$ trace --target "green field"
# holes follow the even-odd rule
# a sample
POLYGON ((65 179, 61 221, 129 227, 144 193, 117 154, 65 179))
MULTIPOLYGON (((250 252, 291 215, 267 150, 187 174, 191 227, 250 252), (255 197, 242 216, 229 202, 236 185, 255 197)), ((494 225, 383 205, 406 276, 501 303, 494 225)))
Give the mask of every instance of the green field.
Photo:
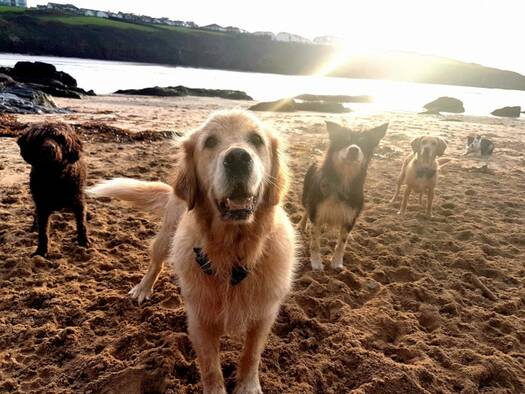
POLYGON ((222 35, 227 34, 224 32, 213 31, 207 30, 195 29, 184 27, 179 26, 163 25, 155 25, 156 28, 172 31, 183 33, 196 34, 222 35))
POLYGON ((54 21, 66 24, 73 25, 82 25, 99 26, 123 29, 131 29, 143 31, 152 32, 157 30, 153 27, 139 24, 135 24, 126 22, 103 18, 84 16, 49 16, 39 16, 39 18, 45 20, 50 21, 54 21))
POLYGON ((163 25, 151 25, 141 24, 111 19, 88 16, 55 15, 43 14, 38 11, 24 8, 5 6, 0 6, 0 20, 2 15, 7 16, 14 13, 29 13, 38 20, 42 20, 52 22, 57 22, 70 25, 85 26, 97 26, 122 29, 131 29, 145 32, 166 31, 170 31, 187 34, 198 35, 209 35, 218 36, 226 34, 222 32, 200 30, 177 26, 163 25))
POLYGON ((26 11, 27 10, 26 8, 18 7, 4 6, 0 6, 0 13, 21 13, 26 11))

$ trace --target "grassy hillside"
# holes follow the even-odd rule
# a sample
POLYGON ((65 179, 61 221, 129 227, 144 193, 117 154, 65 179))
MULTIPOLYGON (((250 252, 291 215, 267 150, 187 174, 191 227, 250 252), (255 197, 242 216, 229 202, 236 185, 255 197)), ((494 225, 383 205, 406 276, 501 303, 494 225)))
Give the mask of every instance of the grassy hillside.
POLYGON ((21 13, 26 11, 26 9, 20 7, 16 7, 6 6, 0 5, 0 13, 21 13))
MULTIPOLYGON (((160 25, 148 25, 101 18, 72 16, 40 10, 27 10, 9 7, 0 7, 0 51, 7 52, 127 61, 169 64, 185 66, 259 72, 302 75, 314 73, 333 58, 337 57, 336 49, 332 47, 279 42, 266 38, 244 34, 227 33, 160 25)), ((342 77, 381 79, 509 89, 525 90, 525 77, 516 73, 436 57, 396 52, 383 52, 351 57, 331 69, 330 75, 342 77)))
POLYGON ((97 26, 101 26, 110 28, 125 29, 132 29, 142 31, 146 31, 151 32, 156 30, 156 28, 145 25, 130 23, 116 20, 101 18, 86 16, 41 16, 40 19, 42 20, 62 23, 70 25, 97 26))

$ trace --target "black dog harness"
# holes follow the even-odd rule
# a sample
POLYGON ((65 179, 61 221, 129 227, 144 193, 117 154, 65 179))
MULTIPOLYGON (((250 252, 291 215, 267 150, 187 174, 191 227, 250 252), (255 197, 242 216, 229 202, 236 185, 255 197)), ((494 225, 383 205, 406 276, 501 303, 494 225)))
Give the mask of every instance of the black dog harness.
POLYGON ((429 179, 433 177, 436 173, 436 169, 430 168, 420 168, 416 170, 416 177, 420 178, 423 177, 429 179))
MULTIPOLYGON (((211 262, 205 252, 199 247, 195 247, 193 250, 195 254, 195 260, 202 270, 206 275, 213 275, 214 271, 211 262)), ((230 282, 232 286, 238 285, 242 280, 244 280, 249 272, 247 268, 242 265, 235 265, 232 269, 230 277, 230 282)))

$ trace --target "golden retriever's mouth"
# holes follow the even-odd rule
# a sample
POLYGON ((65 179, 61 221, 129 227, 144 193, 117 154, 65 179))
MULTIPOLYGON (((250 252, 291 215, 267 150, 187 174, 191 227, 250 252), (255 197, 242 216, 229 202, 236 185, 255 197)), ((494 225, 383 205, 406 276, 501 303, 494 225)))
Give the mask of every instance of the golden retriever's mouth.
POLYGON ((224 219, 235 220, 245 220, 249 218, 253 213, 255 209, 255 198, 256 197, 252 196, 241 199, 235 199, 227 198, 222 200, 218 202, 218 207, 221 214, 224 219))
POLYGON ((241 221, 247 220, 254 212, 257 199, 255 195, 251 195, 236 188, 230 196, 216 201, 217 206, 222 218, 226 220, 241 221))

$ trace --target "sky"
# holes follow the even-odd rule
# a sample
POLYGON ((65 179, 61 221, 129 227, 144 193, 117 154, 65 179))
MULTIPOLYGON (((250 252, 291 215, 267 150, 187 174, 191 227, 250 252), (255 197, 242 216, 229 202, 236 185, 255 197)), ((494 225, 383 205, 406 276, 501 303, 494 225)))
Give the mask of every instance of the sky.
MULTIPOLYGON (((193 21, 199 25, 215 23, 225 26, 235 26, 251 31, 291 32, 309 38, 324 35, 343 37, 350 48, 355 50, 374 49, 401 50, 446 57, 519 72, 525 75, 525 55, 523 51, 525 32, 525 0, 341 0, 303 1, 291 0, 262 0, 257 1, 237 0, 189 0, 185 1, 153 0, 144 1, 130 0, 53 0, 58 3, 71 3, 82 8, 129 12, 157 17, 168 17, 172 19, 193 21)), ((46 4, 47 1, 29 0, 28 5, 46 4)))

